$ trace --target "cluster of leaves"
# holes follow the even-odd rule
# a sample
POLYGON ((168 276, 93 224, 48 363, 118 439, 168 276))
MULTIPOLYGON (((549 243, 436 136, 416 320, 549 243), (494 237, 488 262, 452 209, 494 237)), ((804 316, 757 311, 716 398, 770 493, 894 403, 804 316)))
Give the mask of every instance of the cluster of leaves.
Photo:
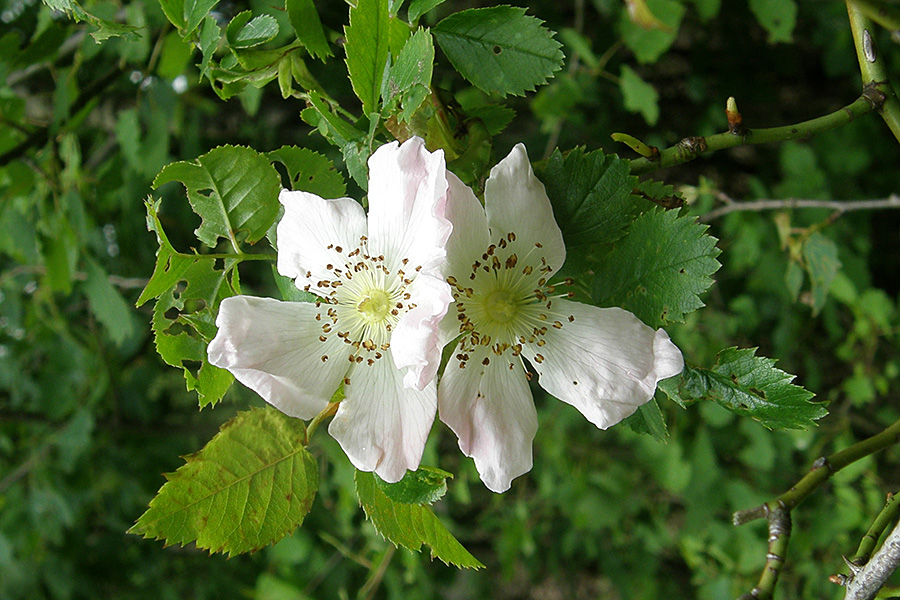
MULTIPOLYGON (((747 119, 803 120, 858 93, 858 76, 842 3, 691 0, 595 1, 574 10, 551 3, 460 11, 434 0, 356 2, 354 6, 298 0, 251 10, 213 2, 5 2, 0 8, 0 313, 0 568, 0 597, 107 595, 216 596, 239 587, 260 598, 366 596, 380 586, 385 597, 436 598, 450 589, 528 597, 551 587, 575 597, 689 595, 712 599, 748 590, 766 557, 762 531, 730 528, 728 512, 762 502, 791 484, 799 464, 854 440, 899 414, 880 399, 896 393, 898 312, 891 218, 844 217, 832 223, 821 213, 733 214, 711 224, 721 247, 695 218, 711 209, 720 190, 735 197, 855 198, 895 193, 896 149, 885 144, 877 123, 865 119, 811 142, 737 153, 679 172, 679 189, 633 179, 627 161, 599 152, 554 150, 584 144, 594 149, 613 132, 658 125, 647 141, 663 147, 688 133, 722 131, 721 96, 736 95, 747 119), (381 140, 415 134, 444 149, 453 170, 476 188, 503 148, 524 140, 533 158, 549 147, 537 170, 550 192, 570 252, 566 268, 580 301, 627 307, 653 326, 666 326, 692 364, 629 424, 602 435, 566 407, 537 395, 541 422, 533 472, 500 499, 485 491, 447 433, 436 429, 424 459, 456 474, 422 470, 398 487, 352 471, 336 444, 321 435, 308 447, 303 425, 266 408, 239 413, 258 401, 238 387, 219 405, 232 377, 204 362, 219 301, 240 291, 289 294, 271 274, 264 239, 278 215, 272 192, 282 185, 334 198, 366 183, 365 158, 381 140), (272 549, 226 561, 123 535, 160 485, 159 472, 174 472, 134 531, 231 553, 255 549, 285 535, 272 549), (833 405, 821 431, 767 431, 809 426, 824 410, 770 360, 734 345, 759 348, 833 405), (393 551, 392 542, 468 568, 479 566, 449 530, 490 568, 473 577, 393 551), (658 23, 645 30, 627 10, 644 5, 658 23), (283 503, 259 503, 255 493, 285 491, 283 503), (240 513, 226 529, 202 520, 240 513), (178 470, 178 453, 191 453, 213 439, 178 470), (252 473, 239 483, 218 469, 252 473), (143 203, 156 175, 157 198, 143 203), (824 82, 796 75, 823 72, 824 82), (291 464, 295 478, 275 476, 291 464)), ((869 459, 840 474, 829 494, 806 503, 791 546, 792 566, 778 592, 787 598, 823 596, 823 563, 835 571, 883 500, 879 464, 869 459)))

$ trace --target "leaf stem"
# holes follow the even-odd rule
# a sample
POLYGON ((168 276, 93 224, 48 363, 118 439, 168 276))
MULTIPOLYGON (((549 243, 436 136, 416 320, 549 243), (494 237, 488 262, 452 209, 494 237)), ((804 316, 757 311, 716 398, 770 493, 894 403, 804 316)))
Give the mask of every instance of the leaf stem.
POLYGON ((900 100, 889 81, 886 72, 884 62, 878 52, 874 40, 874 25, 871 19, 867 17, 861 5, 853 0, 847 0, 847 6, 850 23, 864 88, 876 87, 885 96, 883 101, 877 110, 899 142, 900 140, 900 100))
POLYGON ((334 415, 339 407, 340 402, 330 402, 310 423, 307 429, 307 440, 309 440, 322 421, 334 415))
POLYGON ((860 97, 852 103, 829 114, 797 124, 770 128, 752 129, 744 128, 739 133, 725 132, 708 136, 694 136, 685 138, 670 148, 660 151, 658 158, 653 159, 641 158, 631 161, 632 174, 642 174, 692 161, 703 153, 741 146, 810 138, 815 135, 849 123, 859 117, 879 108, 884 99, 883 84, 876 84, 865 89, 860 97))

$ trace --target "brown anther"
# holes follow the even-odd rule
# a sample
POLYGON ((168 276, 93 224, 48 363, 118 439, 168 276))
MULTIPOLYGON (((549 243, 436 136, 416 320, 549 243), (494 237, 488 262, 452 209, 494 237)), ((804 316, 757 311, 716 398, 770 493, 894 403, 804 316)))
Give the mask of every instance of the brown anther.
POLYGON ((536 354, 535 356, 535 360, 537 363, 541 363, 544 361, 544 357, 540 354, 536 354))
POLYGON ((511 254, 507 259, 505 265, 507 269, 514 269, 517 263, 517 255, 515 254, 511 254))
POLYGON ((324 342, 327 340, 326 336, 322 335, 321 334, 318 338, 320 342, 324 342))
POLYGON ((482 363, 484 366, 488 366, 490 363, 489 357, 488 359, 487 357, 483 359, 482 363))
POLYGON ((570 322, 574 322, 575 318, 573 315, 569 315, 568 317, 568 321, 570 322))
POLYGON ((531 275, 533 271, 533 267, 531 265, 527 265, 523 270, 523 274, 527 276, 531 275))
POLYGON ((321 358, 322 362, 324 363, 328 360, 328 356, 326 355, 322 355, 321 358))

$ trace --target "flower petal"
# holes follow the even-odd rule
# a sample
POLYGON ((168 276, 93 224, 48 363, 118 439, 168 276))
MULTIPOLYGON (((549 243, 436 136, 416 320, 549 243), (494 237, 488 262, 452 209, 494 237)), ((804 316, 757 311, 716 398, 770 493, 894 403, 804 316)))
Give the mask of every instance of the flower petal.
POLYGON ((471 273, 473 264, 486 250, 491 242, 486 216, 483 207, 470 188, 463 183, 454 173, 447 172, 449 186, 446 216, 452 224, 452 231, 446 244, 447 258, 446 273, 461 281, 466 280, 471 273))
POLYGON ((444 216, 447 198, 446 168, 442 151, 431 153, 427 151, 421 138, 415 137, 400 145, 394 142, 382 146, 369 158, 369 247, 373 256, 385 256, 386 266, 392 273, 401 268, 408 273, 420 266, 427 271, 442 266, 445 256, 444 246, 452 229, 450 223, 444 216), (400 263, 405 258, 410 260, 406 268, 400 263))
POLYGON ((500 493, 509 489, 512 480, 532 469, 532 444, 538 425, 534 403, 520 358, 511 363, 507 358, 494 356, 488 348, 480 347, 469 358, 465 368, 459 368, 459 360, 455 357, 448 363, 439 387, 439 416, 457 435, 461 451, 467 456, 474 458, 476 467, 485 485, 494 492, 500 493), (482 365, 485 358, 491 359, 489 365, 482 365))
POLYGON ((441 361, 442 339, 439 333, 439 324, 446 313, 449 305, 453 298, 450 292, 450 287, 445 281, 427 274, 419 274, 407 289, 410 296, 408 302, 416 306, 403 315, 391 335, 391 346, 393 358, 397 368, 405 371, 404 382, 405 386, 421 390, 434 379, 441 361))
POLYGON ((282 275, 295 279, 295 285, 301 290, 307 285, 313 286, 310 291, 316 293, 316 282, 335 279, 334 273, 327 269, 327 265, 344 265, 347 261, 347 253, 360 246, 360 237, 366 234, 366 218, 362 207, 354 200, 347 198, 328 200, 307 192, 282 190, 278 198, 284 206, 284 215, 277 227, 277 269, 282 275))
POLYGON ((506 158, 493 167, 485 186, 485 208, 493 242, 511 232, 516 234, 517 243, 530 250, 534 244, 541 244, 541 254, 554 272, 560 269, 564 262, 566 253, 562 234, 554 218, 551 204, 543 184, 535 177, 524 146, 518 143, 506 158))
POLYGON ((387 355, 371 364, 359 363, 352 367, 349 376, 351 383, 344 388, 346 396, 329 426, 329 432, 339 443, 356 468, 363 471, 373 471, 386 481, 392 483, 399 481, 408 470, 417 470, 436 410, 436 387, 433 381, 421 391, 403 386, 401 372, 395 368, 393 358, 387 355))
POLYGON ((311 419, 326 406, 348 369, 349 346, 335 336, 331 336, 324 342, 320 342, 321 327, 315 319, 317 307, 312 303, 284 302, 268 298, 237 296, 222 300, 217 319, 218 333, 208 346, 208 357, 211 364, 227 369, 242 383, 255 391, 265 400, 286 414, 304 419, 311 419))
POLYGON ((629 312, 619 308, 602 308, 559 299, 553 301, 553 310, 560 318, 562 328, 548 327, 544 337, 546 345, 526 344, 523 353, 540 376, 540 385, 557 398, 575 407, 590 421, 602 429, 612 426, 633 413, 653 396, 658 381, 679 374, 683 368, 683 359, 680 351, 662 329, 655 331, 629 312), (573 317, 575 321, 569 322, 567 316, 573 317))

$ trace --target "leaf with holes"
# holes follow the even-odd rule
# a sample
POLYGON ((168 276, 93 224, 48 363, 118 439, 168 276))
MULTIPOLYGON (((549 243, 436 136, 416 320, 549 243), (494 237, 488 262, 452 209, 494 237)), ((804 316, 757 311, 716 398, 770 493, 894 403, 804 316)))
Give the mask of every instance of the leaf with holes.
POLYGON ((775 360, 755 355, 756 349, 740 349, 732 347, 720 351, 715 365, 710 369, 687 366, 681 376, 659 382, 660 389, 675 401, 683 405, 702 400, 711 400, 737 414, 750 417, 770 429, 805 429, 815 424, 814 421, 825 416, 828 412, 822 404, 811 402, 814 393, 792 383, 794 376, 774 367, 775 360))
POLYGON ((631 224, 626 235, 595 267, 596 274, 592 284, 594 301, 601 306, 619 306, 631 311, 651 327, 658 327, 670 322, 683 322, 685 315, 704 305, 699 296, 713 284, 711 276, 721 266, 716 259, 720 251, 716 247, 716 239, 706 233, 708 227, 697 223, 695 217, 679 217, 676 211, 664 211, 657 209, 642 215, 631 224))
POLYGON ((327 199, 334 199, 343 197, 346 192, 346 186, 343 176, 336 169, 332 161, 320 154, 311 150, 294 146, 283 146, 279 149, 266 153, 271 162, 279 162, 286 168, 290 184, 290 189, 303 191, 312 193, 327 199))
POLYGON ((457 71, 482 91, 503 95, 522 95, 545 83, 562 65, 564 57, 560 43, 553 38, 554 33, 545 27, 540 19, 525 15, 525 9, 511 6, 498 6, 466 10, 450 15, 437 24, 432 31, 439 45, 457 71))
POLYGON ((451 564, 464 568, 481 568, 485 566, 469 553, 443 525, 428 506, 397 502, 388 497, 377 483, 373 474, 365 472, 356 472, 356 488, 360 503, 369 519, 381 535, 395 544, 417 552, 421 551, 422 544, 426 544, 431 547, 433 557, 437 557, 447 564, 451 564))
POLYGON ((276 217, 279 206, 277 198, 281 188, 278 174, 266 157, 247 147, 223 146, 214 149, 195 160, 172 163, 163 168, 154 181, 154 189, 173 181, 181 181, 186 188, 189 200, 193 209, 202 219, 201 225, 195 232, 199 240, 210 247, 215 247, 220 237, 228 239, 235 251, 239 251, 241 242, 253 244, 264 236, 276 217))
POLYGON ((166 544, 188 544, 194 542, 200 548, 232 555, 255 551, 284 537, 301 524, 309 511, 318 486, 317 464, 305 447, 307 432, 302 421, 287 416, 271 407, 241 413, 222 427, 220 431, 200 452, 186 457, 186 464, 167 476, 168 480, 129 532, 151 538, 165 540, 166 544))

